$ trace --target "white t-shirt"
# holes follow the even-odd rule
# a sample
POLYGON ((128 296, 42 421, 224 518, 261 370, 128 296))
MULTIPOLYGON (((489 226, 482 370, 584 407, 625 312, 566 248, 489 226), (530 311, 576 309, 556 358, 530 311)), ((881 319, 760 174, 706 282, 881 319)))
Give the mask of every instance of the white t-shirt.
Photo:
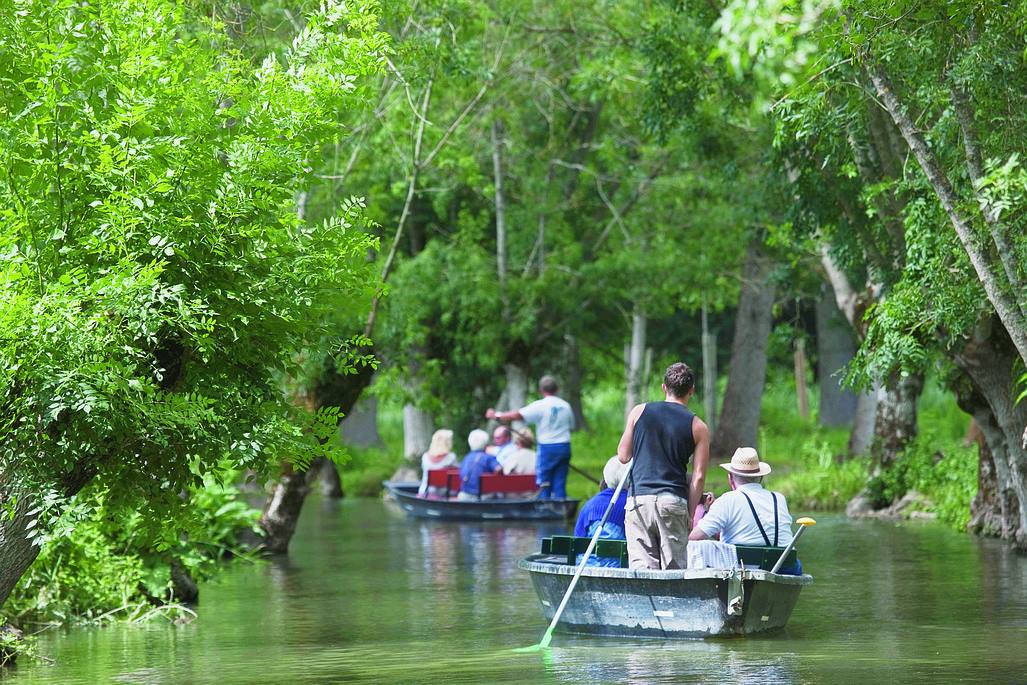
MULTIPOLYGON (((717 533, 721 533, 721 542, 739 545, 753 545, 762 546, 766 544, 753 517, 752 512, 742 492, 750 498, 771 544, 774 545, 774 505, 771 492, 765 489, 758 482, 741 485, 736 491, 730 491, 716 499, 704 517, 699 521, 698 526, 707 536, 712 537, 717 533)), ((777 546, 782 547, 788 545, 792 538, 792 520, 784 497, 778 493, 776 498, 778 509, 778 533, 777 546)))
POLYGON ((536 439, 539 444, 550 444, 571 443, 571 432, 574 426, 574 418, 572 409, 566 401, 554 395, 548 395, 520 409, 519 412, 527 423, 537 424, 536 439))
POLYGON ((526 448, 517 448, 516 450, 508 454, 502 465, 504 474, 511 475, 519 475, 534 474, 536 471, 536 454, 534 450, 526 448))

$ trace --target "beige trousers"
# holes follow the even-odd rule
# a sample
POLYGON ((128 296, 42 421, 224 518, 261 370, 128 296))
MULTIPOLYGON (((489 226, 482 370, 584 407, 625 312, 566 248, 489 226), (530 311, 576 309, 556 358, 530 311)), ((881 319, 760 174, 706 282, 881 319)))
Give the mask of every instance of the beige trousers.
POLYGON ((627 498, 625 521, 629 569, 683 569, 687 567, 687 548, 688 536, 691 528, 687 500, 671 493, 663 493, 656 495, 641 495, 627 498))

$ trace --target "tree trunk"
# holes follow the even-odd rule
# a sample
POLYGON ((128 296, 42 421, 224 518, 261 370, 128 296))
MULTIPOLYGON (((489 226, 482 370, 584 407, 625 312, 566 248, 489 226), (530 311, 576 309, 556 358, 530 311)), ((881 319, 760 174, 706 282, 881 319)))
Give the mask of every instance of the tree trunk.
POLYGON ((646 381, 643 377, 645 357, 647 330, 647 319, 642 307, 636 303, 633 311, 631 341, 626 360, 626 389, 625 416, 636 405, 644 401, 644 390, 646 386, 646 381))
MULTIPOLYGON (((528 378, 523 368, 515 363, 509 363, 505 365, 506 383, 504 394, 506 405, 512 410, 519 409, 527 405, 528 389, 528 378)), ((515 422, 521 425, 521 422, 515 422)))
POLYGON ((509 303, 507 291, 507 247, 505 203, 503 184, 502 150, 504 129, 502 122, 498 118, 493 121, 491 129, 492 154, 494 177, 494 192, 496 243, 496 252, 497 274, 503 311, 503 321, 509 321, 509 303))
POLYGON ((582 378, 583 374, 581 366, 580 353, 576 336, 568 332, 564 338, 564 358, 563 362, 564 376, 563 380, 564 386, 564 397, 571 406, 574 415, 576 431, 589 431, 590 428, 583 410, 582 389, 582 378))
POLYGON ((875 422, 874 440, 871 449, 875 470, 889 468, 905 448, 917 435, 917 411, 918 401, 923 389, 923 374, 897 373, 886 379, 878 401, 875 422))
POLYGON ((332 499, 341 499, 345 495, 337 465, 329 459, 325 458, 319 458, 320 463, 315 472, 315 478, 320 478, 321 488, 321 492, 324 497, 332 499))
MULTIPOLYGON (((285 554, 295 530, 305 498, 309 491, 308 474, 302 471, 295 471, 288 463, 283 466, 283 475, 275 484, 265 504, 264 510, 258 524, 263 533, 264 551, 273 554, 285 554)), ((312 410, 326 406, 338 406, 344 416, 349 413, 371 381, 374 370, 369 366, 358 367, 355 374, 342 374, 336 369, 332 358, 328 357, 319 379, 312 392, 312 410)))
POLYGON ((306 472, 296 471, 287 466, 286 471, 275 484, 264 508, 259 524, 264 534, 264 552, 271 554, 285 554, 296 528, 305 498, 309 491, 306 472))
POLYGON ((970 339, 955 356, 956 363, 969 377, 973 393, 963 391, 957 395, 963 408, 972 412, 981 429, 994 469, 994 485, 990 481, 987 462, 983 467, 984 481, 975 503, 977 509, 974 513, 977 528, 983 532, 993 532, 1013 542, 1020 549, 1027 549, 1027 452, 1022 441, 1022 431, 1027 422, 1027 402, 1015 403, 1016 376, 1014 363, 1018 354, 1000 322, 993 316, 976 326, 970 339))
POLYGON ((816 303, 817 354, 817 372, 820 398, 818 417, 820 425, 829 427, 852 426, 856 416, 857 398, 856 393, 842 387, 841 382, 844 370, 855 354, 855 348, 852 329, 842 317, 831 295, 824 291, 816 303))
POLYGON ((393 477, 394 480, 418 480, 420 476, 420 461, 423 454, 429 448, 434 427, 434 422, 431 415, 413 404, 406 404, 403 408, 404 452, 404 463, 393 477), (413 471, 413 476, 406 472, 413 471))
POLYGON ((880 394, 879 388, 875 386, 873 389, 859 394, 856 398, 856 407, 851 431, 847 447, 847 458, 855 458, 867 454, 873 442, 878 401, 880 394))
POLYGON ((378 399, 373 395, 368 395, 361 399, 344 418, 340 425, 341 438, 346 445, 364 448, 384 448, 385 446, 380 436, 377 425, 378 399))
POLYGON ((768 340, 772 322, 772 308, 776 289, 770 278, 772 264, 754 243, 749 248, 735 325, 727 387, 719 423, 712 442, 712 455, 716 457, 729 456, 739 446, 756 446, 762 396, 766 373, 768 340))
POLYGON ((717 358, 716 335, 709 330, 708 321, 708 311, 704 300, 701 311, 701 350, 703 371, 702 372, 702 392, 705 422, 711 432, 715 432, 717 424, 717 358))
POLYGON ((799 337, 795 342, 793 357, 794 374, 796 387, 797 403, 797 411, 801 419, 806 420, 809 418, 809 402, 808 393, 807 370, 808 365, 805 350, 805 338, 799 337))
MULTIPOLYGON (((35 527, 35 516, 28 513, 32 508, 31 497, 20 496, 9 515, 5 512, 4 518, 0 525, 0 590, 0 606, 2 606, 22 576, 28 569, 39 554, 40 548, 27 536, 35 527)), ((6 500, 11 498, 11 493, 5 493, 3 505, 9 504, 6 500)))

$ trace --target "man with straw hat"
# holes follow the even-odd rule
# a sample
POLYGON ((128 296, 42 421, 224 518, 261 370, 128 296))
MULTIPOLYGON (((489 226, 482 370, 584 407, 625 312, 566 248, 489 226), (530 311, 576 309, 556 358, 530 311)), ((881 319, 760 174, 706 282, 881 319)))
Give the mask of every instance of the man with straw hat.
POLYGON ((734 453, 729 463, 719 465, 728 472, 728 480, 731 490, 717 499, 709 506, 709 510, 689 536, 689 540, 704 540, 720 534, 722 542, 739 545, 786 547, 792 540, 792 520, 783 495, 766 490, 762 484, 762 478, 771 472, 770 464, 760 461, 757 451, 750 447, 740 447, 734 453))
POLYGON ((678 362, 667 368, 662 387, 666 400, 638 405, 630 411, 618 448, 618 458, 623 463, 633 462, 627 484, 629 492, 625 521, 629 566, 633 569, 673 569, 687 567, 687 539, 696 507, 702 496, 709 455, 710 436, 706 424, 686 407, 696 388, 694 373, 685 363, 678 362), (691 460, 691 478, 687 470, 691 460))

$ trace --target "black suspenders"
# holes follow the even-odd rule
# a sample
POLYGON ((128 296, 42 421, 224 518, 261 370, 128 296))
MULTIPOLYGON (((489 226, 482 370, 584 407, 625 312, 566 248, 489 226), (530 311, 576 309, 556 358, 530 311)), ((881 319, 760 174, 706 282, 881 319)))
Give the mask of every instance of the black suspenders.
POLYGON ((753 503, 747 494, 739 490, 748 503, 751 512, 757 526, 767 546, 778 547, 778 505, 775 492, 771 492, 774 508, 774 541, 772 546, 768 536, 758 516, 753 503))

